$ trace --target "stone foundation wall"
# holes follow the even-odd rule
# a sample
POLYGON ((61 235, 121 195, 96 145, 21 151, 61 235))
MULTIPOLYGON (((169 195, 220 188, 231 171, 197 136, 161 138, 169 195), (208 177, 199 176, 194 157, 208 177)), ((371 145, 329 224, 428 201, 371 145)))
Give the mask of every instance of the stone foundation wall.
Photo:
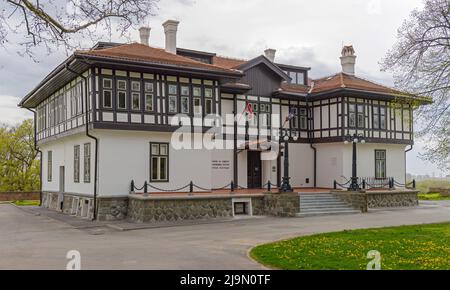
POLYGON ((59 210, 59 208, 57 204, 58 202, 58 193, 47 192, 43 192, 42 195, 42 207, 43 207, 54 210, 59 210))
POLYGON ((284 217, 295 217, 299 213, 300 209, 300 198, 298 193, 266 193, 264 197, 264 212, 266 215, 284 217))
POLYGON ((63 196, 63 200, 59 200, 59 193, 51 192, 42 192, 42 207, 57 211, 62 211, 62 213, 79 217, 84 218, 93 219, 93 197, 65 193, 63 196), (61 207, 61 201, 62 203, 62 210, 61 207))
POLYGON ((407 190, 409 191, 387 191, 367 192, 368 208, 398 207, 405 207, 418 206, 418 191, 413 191, 407 190))
POLYGON ((216 198, 196 197, 174 198, 167 199, 161 198, 144 198, 140 196, 129 196, 128 218, 132 221, 141 223, 148 222, 158 222, 188 220, 192 220, 218 218, 231 217, 232 215, 232 205, 231 198, 216 198))
POLYGON ((368 211, 367 193, 363 192, 338 191, 333 191, 332 194, 341 200, 352 206, 355 209, 359 210, 364 213, 368 211))
POLYGON ((253 215, 257 216, 261 216, 265 215, 265 207, 264 196, 260 196, 258 197, 252 197, 251 199, 252 203, 252 207, 253 215))
POLYGON ((99 197, 97 200, 97 220, 103 221, 122 220, 126 218, 128 213, 129 201, 128 197, 99 197))

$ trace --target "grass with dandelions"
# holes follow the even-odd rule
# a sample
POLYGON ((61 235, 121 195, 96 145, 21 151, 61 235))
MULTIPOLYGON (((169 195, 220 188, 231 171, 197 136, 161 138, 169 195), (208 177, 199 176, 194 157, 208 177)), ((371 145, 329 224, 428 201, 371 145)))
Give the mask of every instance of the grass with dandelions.
POLYGON ((292 239, 258 246, 251 250, 251 257, 262 264, 273 268, 284 269, 335 269, 362 270, 366 269, 368 262, 367 253, 372 250, 378 250, 381 254, 381 269, 390 270, 398 269, 402 270, 437 269, 450 269, 450 223, 394 227, 374 229, 354 230, 300 237, 292 239))

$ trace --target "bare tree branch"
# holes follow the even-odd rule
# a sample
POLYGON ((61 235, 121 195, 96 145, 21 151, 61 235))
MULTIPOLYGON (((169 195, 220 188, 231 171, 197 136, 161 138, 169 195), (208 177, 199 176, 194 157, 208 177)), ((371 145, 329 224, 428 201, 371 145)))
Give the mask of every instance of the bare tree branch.
POLYGON ((399 89, 413 93, 433 97, 433 105, 419 107, 417 120, 418 126, 417 136, 425 137, 429 140, 426 153, 422 155, 426 159, 436 162, 444 169, 450 170, 449 150, 450 144, 450 65, 450 0, 424 0, 424 7, 422 11, 415 10, 399 29, 397 42, 382 61, 382 69, 393 72, 396 85, 399 89))

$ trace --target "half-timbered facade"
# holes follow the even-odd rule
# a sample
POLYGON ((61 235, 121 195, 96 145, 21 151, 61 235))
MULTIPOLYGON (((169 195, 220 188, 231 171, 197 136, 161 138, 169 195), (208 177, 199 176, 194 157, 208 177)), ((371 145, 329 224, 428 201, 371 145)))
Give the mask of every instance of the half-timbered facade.
POLYGON ((367 142, 358 148, 359 176, 379 178, 393 177, 400 182, 405 183, 405 152, 413 143, 413 107, 429 101, 403 93, 354 76, 355 55, 352 47, 344 47, 341 59, 343 71, 331 76, 311 81, 308 75, 310 68, 275 62, 275 50, 269 49, 262 55, 250 60, 243 60, 220 57, 213 53, 176 48, 177 21, 168 21, 163 24, 166 34, 166 49, 155 48, 148 44, 149 29, 141 28, 141 43, 122 44, 100 43, 88 51, 77 51, 52 72, 20 102, 20 106, 35 111, 37 145, 42 154, 42 182, 45 206, 63 209, 62 203, 71 201, 73 210, 83 216, 93 215, 97 198, 126 198, 132 179, 138 184, 149 183, 149 191, 188 191, 187 185, 192 181, 200 191, 221 188, 232 182, 237 186, 247 188, 260 188, 268 182, 279 184, 283 172, 281 164, 282 152, 281 135, 285 130, 289 137, 291 182, 294 187, 331 187, 334 180, 344 180, 351 176, 351 147, 342 142, 347 135, 362 134, 367 142), (187 149, 177 143, 190 144, 187 149))

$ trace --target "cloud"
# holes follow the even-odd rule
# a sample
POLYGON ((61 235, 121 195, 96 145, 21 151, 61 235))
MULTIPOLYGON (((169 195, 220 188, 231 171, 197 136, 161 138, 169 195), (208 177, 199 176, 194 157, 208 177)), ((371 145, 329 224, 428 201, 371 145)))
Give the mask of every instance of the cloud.
POLYGON ((26 119, 32 118, 33 114, 29 111, 25 109, 19 108, 17 105, 19 101, 19 98, 11 96, 4 95, 0 95, 0 123, 6 123, 10 125, 14 125, 19 123, 26 119))

